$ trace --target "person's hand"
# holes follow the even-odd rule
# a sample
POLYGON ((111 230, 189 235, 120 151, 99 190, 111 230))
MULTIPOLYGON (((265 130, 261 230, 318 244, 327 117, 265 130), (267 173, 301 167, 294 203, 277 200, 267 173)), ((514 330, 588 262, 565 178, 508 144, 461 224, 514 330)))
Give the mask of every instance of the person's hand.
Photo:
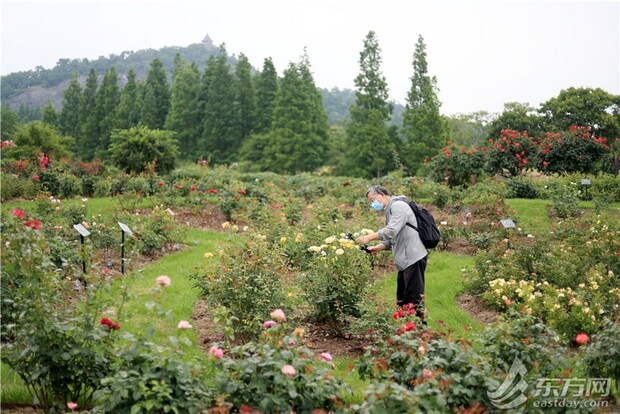
POLYGON ((374 234, 369 234, 371 235, 361 236, 359 237, 354 241, 358 244, 363 245, 367 244, 371 241, 374 240, 373 235, 374 234))
POLYGON ((369 246, 368 248, 368 252, 369 250, 371 254, 375 254, 380 251, 385 250, 385 245, 382 243, 372 246, 369 246))

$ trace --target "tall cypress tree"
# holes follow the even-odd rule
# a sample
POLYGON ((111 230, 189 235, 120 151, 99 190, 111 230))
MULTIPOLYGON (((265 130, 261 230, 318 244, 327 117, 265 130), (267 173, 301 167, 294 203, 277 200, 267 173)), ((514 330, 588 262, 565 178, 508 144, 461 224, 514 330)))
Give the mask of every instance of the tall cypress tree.
POLYGON ((71 136, 77 141, 80 136, 80 121, 81 109, 82 89, 78 79, 78 75, 74 74, 71 78, 69 85, 63 93, 62 107, 59 119, 60 126, 60 130, 63 135, 71 136))
POLYGON ((408 94, 406 107, 403 117, 404 150, 401 159, 404 165, 409 168, 410 173, 414 174, 425 160, 436 154, 447 142, 449 132, 447 122, 441 115, 439 111, 441 104, 437 96, 436 78, 428 75, 426 48, 423 37, 419 36, 413 56, 413 72, 411 88, 408 94))
POLYGON ((200 73, 195 62, 188 66, 187 62, 180 63, 172 84, 171 98, 171 106, 166 121, 165 128, 176 133, 175 137, 179 145, 181 153, 181 157, 188 158, 195 156, 197 152, 197 145, 200 135, 202 118, 199 112, 199 104, 198 100, 199 96, 200 73))
POLYGON ((118 106, 116 112, 116 116, 115 127, 119 129, 129 129, 138 124, 140 117, 140 110, 139 87, 136 81, 135 69, 131 68, 128 74, 127 81, 121 93, 118 106))
POLYGON ((228 57, 224 45, 221 45, 219 56, 215 59, 210 59, 207 67, 208 78, 204 81, 208 82, 204 105, 204 110, 202 146, 212 159, 214 163, 227 163, 235 160, 235 156, 240 144, 240 134, 238 110, 235 101, 234 79, 227 61, 228 57))
POLYGON ((268 131, 272 123, 273 111, 275 98, 278 88, 278 79, 275 67, 271 58, 264 59, 263 67, 261 73, 256 76, 256 85, 257 107, 254 131, 257 133, 264 133, 268 131))
POLYGON ((314 83, 307 60, 305 57, 299 65, 292 63, 286 69, 275 99, 273 122, 269 136, 269 142, 266 146, 264 152, 265 159, 269 160, 266 166, 269 170, 284 173, 295 173, 303 171, 311 171, 323 164, 327 148, 327 124, 325 111, 322 105, 317 102, 318 92, 314 83))
POLYGON ((96 155, 101 158, 107 158, 107 151, 110 141, 110 137, 116 121, 116 112, 120 99, 120 95, 118 83, 118 75, 115 68, 113 67, 107 70, 103 78, 102 83, 97 93, 95 112, 98 125, 98 130, 99 134, 98 141, 98 146, 96 150, 96 155))
POLYGON ((391 166, 393 155, 393 146, 389 138, 387 123, 389 121, 392 108, 388 101, 388 89, 386 80, 381 71, 381 52, 375 32, 370 31, 364 41, 364 47, 360 54, 360 72, 355 79, 356 91, 356 99, 350 108, 351 120, 347 128, 348 156, 343 160, 345 169, 345 173, 367 177, 384 175, 391 166))
POLYGON ((58 127, 58 115, 51 101, 48 101, 46 105, 43 110, 43 114, 42 121, 48 124, 53 126, 58 127))
POLYGON ((165 123, 170 103, 170 93, 167 79, 167 75, 163 67, 162 62, 158 59, 154 59, 151 63, 144 87, 141 105, 141 122, 151 129, 162 129, 165 123))
POLYGON ((251 71, 251 66, 247 58, 244 54, 240 54, 235 70, 236 102, 238 108, 240 125, 240 138, 242 143, 248 137, 253 130, 256 111, 256 96, 251 71))
POLYGON ((98 139, 99 137, 99 127, 97 117, 95 111, 98 83, 97 75, 94 69, 91 69, 87 78, 84 90, 83 90, 80 114, 81 125, 80 130, 80 135, 77 141, 78 150, 83 159, 88 160, 93 159, 96 149, 99 145, 98 139))

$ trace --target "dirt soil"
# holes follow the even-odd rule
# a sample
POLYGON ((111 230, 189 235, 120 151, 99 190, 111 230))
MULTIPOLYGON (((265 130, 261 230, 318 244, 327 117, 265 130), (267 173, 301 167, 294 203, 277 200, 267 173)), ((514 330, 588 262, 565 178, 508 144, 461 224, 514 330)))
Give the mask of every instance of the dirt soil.
POLYGON ((456 298, 456 302, 461 308, 469 313, 472 317, 474 319, 482 324, 489 324, 494 322, 498 316, 499 313, 471 294, 466 293, 456 298))

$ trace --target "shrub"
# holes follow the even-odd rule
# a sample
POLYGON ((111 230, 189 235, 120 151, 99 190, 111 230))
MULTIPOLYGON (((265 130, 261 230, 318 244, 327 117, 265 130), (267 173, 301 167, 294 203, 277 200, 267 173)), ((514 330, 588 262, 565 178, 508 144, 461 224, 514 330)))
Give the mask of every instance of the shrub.
POLYGON ((112 134, 109 150, 112 162, 126 173, 140 173, 149 169, 149 164, 154 162, 156 171, 160 174, 165 174, 173 170, 175 165, 178 152, 177 146, 171 132, 159 130, 151 130, 144 126, 137 126, 127 130, 118 131, 112 134))
POLYGON ((457 343, 439 334, 415 329, 407 330, 407 324, 397 334, 369 348, 356 365, 362 378, 377 381, 390 381, 407 388, 419 399, 420 405, 427 404, 438 412, 452 412, 457 409, 466 409, 480 405, 489 406, 486 396, 487 390, 496 388, 500 384, 494 379, 492 368, 482 360, 466 342, 457 343))
POLYGON ((312 246, 308 249, 313 252, 313 257, 308 263, 301 280, 305 298, 313 309, 313 315, 316 320, 328 323, 336 332, 341 332, 346 318, 351 316, 360 317, 359 304, 363 298, 368 285, 370 274, 370 263, 365 254, 361 252, 353 240, 330 236, 319 246, 312 246))
POLYGON ((540 192, 537 186, 533 182, 533 181, 525 177, 521 176, 517 176, 507 180, 506 182, 507 198, 516 198, 535 199, 540 197, 540 192))
MULTIPOLYGON (((113 355, 112 350, 113 332, 98 323, 97 312, 101 302, 95 293, 99 290, 97 286, 86 291, 83 306, 75 306, 71 301, 76 295, 56 271, 48 255, 49 246, 41 230, 30 220, 18 221, 10 217, 3 225, 3 240, 2 261, 3 305, 2 312, 3 328, 9 328, 8 335, 14 342, 3 346, 2 359, 19 375, 42 408, 47 412, 64 411, 67 401, 79 401, 82 406, 88 407, 92 400, 94 392, 100 387, 100 381, 109 371, 113 355)), ((72 274, 73 280, 84 275, 72 274)))
POLYGON ((558 374, 563 367, 563 355, 564 349, 559 343, 559 337, 557 333, 547 326, 537 317, 513 310, 503 316, 495 323, 487 327, 477 338, 480 343, 481 354, 489 358, 489 364, 505 372, 509 371, 514 359, 517 358, 528 370, 529 377, 534 378, 552 377, 552 374, 558 374))
MULTIPOLYGON (((301 412, 308 413, 318 410, 330 411, 343 406, 337 394, 345 392, 349 389, 334 376, 331 370, 327 368, 327 363, 315 357, 312 351, 298 344, 303 336, 303 330, 297 329, 292 336, 285 336, 285 324, 280 323, 265 329, 258 343, 251 342, 242 346, 234 347, 228 351, 223 351, 224 356, 219 361, 223 368, 216 380, 216 387, 225 398, 225 402, 240 411, 245 405, 245 410, 256 409, 264 413, 279 412, 301 412)), ((325 359, 330 360, 332 356, 324 355, 325 359)), ((213 350, 213 355, 219 355, 213 350)))
POLYGON ((541 138, 537 143, 540 153, 540 159, 538 165, 539 170, 547 174, 558 173, 563 174, 573 172, 580 172, 584 173, 600 171, 600 161, 605 153, 609 152, 609 147, 605 138, 591 136, 589 127, 570 126, 568 131, 557 133, 547 133, 544 139, 541 138))
POLYGON ((466 186, 477 181, 484 171, 485 159, 485 152, 476 147, 466 148, 452 143, 443 148, 441 153, 433 157, 428 164, 431 178, 437 182, 441 182, 451 186, 466 186))
POLYGON ((537 151, 535 143, 528 135, 527 131, 520 132, 512 130, 502 130, 499 138, 495 139, 489 139, 487 146, 487 161, 486 168, 489 173, 494 174, 499 173, 511 177, 521 174, 527 169, 534 168, 537 151))
POLYGON ((588 377, 595 378, 612 378, 620 382, 620 324, 609 319, 604 321, 604 328, 597 334, 592 336, 592 344, 588 345, 584 353, 583 358, 579 363, 588 377))
POLYGON ((104 413, 142 413, 164 412, 200 413, 210 402, 210 394, 205 387, 205 382, 201 374, 205 372, 203 367, 196 363, 184 362, 181 355, 157 346, 144 340, 125 335, 125 339, 129 341, 118 353, 118 362, 101 381, 103 388, 96 393, 97 404, 93 411, 104 413))
POLYGON ((273 251, 267 242, 254 235, 251 239, 232 244, 222 252, 219 266, 214 270, 204 275, 195 275, 196 283, 206 297, 207 301, 216 306, 222 306, 226 308, 228 314, 236 320, 231 333, 235 340, 243 341, 256 337, 262 326, 265 309, 283 308, 284 302, 284 296, 281 278, 285 267, 283 260, 278 251, 273 251))
POLYGON ((557 185, 551 189, 552 211, 560 218, 577 217, 582 213, 578 207, 577 189, 575 186, 557 185))

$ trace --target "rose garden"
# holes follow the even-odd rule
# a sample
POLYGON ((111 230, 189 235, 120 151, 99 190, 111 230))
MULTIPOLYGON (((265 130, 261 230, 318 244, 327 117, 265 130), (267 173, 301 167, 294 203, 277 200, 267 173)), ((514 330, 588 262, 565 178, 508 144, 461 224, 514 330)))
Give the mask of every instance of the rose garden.
POLYGON ((45 167, 23 155, 12 158, 10 152, 20 145, 2 143, 2 403, 35 405, 46 412, 176 413, 329 412, 365 413, 406 412, 494 412, 503 407, 493 397, 517 359, 525 368, 524 402, 508 409, 514 412, 543 412, 541 380, 553 379, 558 396, 602 403, 559 409, 575 413, 618 409, 620 368, 620 179, 609 172, 615 158, 606 140, 590 136, 588 129, 573 127, 563 133, 533 138, 525 132, 505 131, 482 147, 448 146, 428 163, 429 178, 408 177, 398 172, 373 180, 315 174, 284 175, 241 172, 233 166, 186 165, 159 176, 154 169, 131 175, 99 162, 85 163, 54 159, 45 167), (395 306, 395 271, 389 253, 367 256, 346 234, 358 235, 381 227, 385 218, 370 211, 364 196, 368 185, 378 182, 425 205, 433 214, 442 235, 440 245, 430 253, 426 279, 427 326, 422 325, 412 310, 395 306), (578 393, 575 384, 590 384, 589 379, 606 379, 606 387, 578 393), (77 223, 90 233, 80 238, 77 223), (120 222, 132 231, 122 233, 120 222))

